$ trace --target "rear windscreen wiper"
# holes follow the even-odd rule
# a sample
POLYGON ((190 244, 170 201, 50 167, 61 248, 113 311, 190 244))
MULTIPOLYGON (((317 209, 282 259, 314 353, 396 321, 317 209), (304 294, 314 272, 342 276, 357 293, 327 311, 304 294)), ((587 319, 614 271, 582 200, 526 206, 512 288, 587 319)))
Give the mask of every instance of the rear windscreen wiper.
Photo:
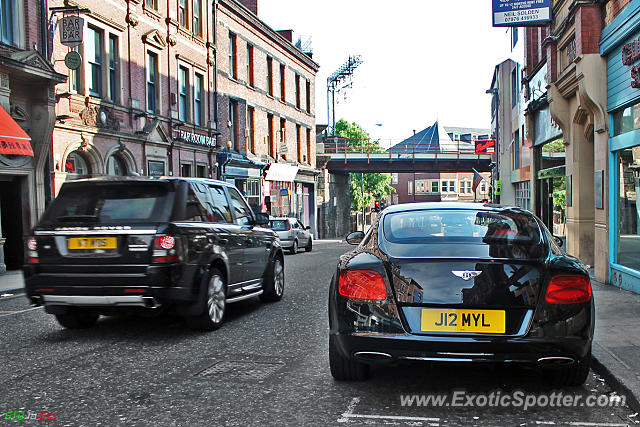
POLYGON ((99 221, 99 217, 94 215, 69 215, 65 216, 58 216, 56 219, 61 222, 97 222, 99 221))

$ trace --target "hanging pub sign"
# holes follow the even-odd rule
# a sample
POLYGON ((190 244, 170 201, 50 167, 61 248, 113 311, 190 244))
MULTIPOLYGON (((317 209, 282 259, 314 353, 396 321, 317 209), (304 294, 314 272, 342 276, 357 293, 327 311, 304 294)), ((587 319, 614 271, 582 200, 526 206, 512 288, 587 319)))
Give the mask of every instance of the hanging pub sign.
POLYGON ((493 27, 509 27, 534 26, 546 23, 551 21, 551 0, 492 0, 493 10, 493 27))
POLYGON ((640 65, 632 65, 640 59, 640 38, 635 40, 630 43, 623 45, 621 53, 621 58, 622 64, 627 66, 631 66, 630 74, 631 76, 631 88, 640 88, 640 65))
POLYGON ((66 16, 60 19, 58 23, 60 30, 60 42, 64 45, 71 47, 77 46, 82 43, 83 39, 84 20, 80 16, 74 15, 66 16))

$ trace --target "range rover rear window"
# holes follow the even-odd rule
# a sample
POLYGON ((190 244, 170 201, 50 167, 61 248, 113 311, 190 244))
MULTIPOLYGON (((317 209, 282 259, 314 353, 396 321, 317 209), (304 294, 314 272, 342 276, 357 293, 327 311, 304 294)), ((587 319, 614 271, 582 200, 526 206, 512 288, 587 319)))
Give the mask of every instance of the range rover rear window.
POLYGON ((131 223, 165 222, 170 219, 174 195, 168 186, 161 185, 155 184, 135 185, 109 184, 64 187, 45 214, 44 222, 52 224, 65 223, 103 223, 108 224, 131 223))

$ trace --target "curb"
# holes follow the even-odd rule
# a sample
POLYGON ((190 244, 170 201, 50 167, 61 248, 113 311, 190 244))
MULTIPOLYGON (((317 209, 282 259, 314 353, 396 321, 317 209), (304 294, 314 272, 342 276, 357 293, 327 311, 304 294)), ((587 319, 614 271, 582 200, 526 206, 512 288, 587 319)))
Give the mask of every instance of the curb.
POLYGON ((613 374, 609 368, 592 355, 592 361, 591 366, 593 370, 611 384, 613 388, 625 395, 626 399, 626 403, 634 412, 640 412, 640 402, 637 396, 614 374, 613 374))
POLYGON ((0 289, 0 295, 6 293, 25 292, 25 288, 23 287, 19 288, 7 289, 0 289))

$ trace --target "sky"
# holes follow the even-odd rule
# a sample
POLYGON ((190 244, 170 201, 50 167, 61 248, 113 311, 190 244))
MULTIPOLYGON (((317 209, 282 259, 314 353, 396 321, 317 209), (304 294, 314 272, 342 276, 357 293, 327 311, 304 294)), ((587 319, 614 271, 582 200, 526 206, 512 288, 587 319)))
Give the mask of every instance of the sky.
POLYGON ((351 87, 336 97, 336 121, 341 118, 361 124, 374 139, 381 139, 383 144, 396 143, 433 124, 437 119, 445 126, 490 128, 490 96, 484 92, 490 87, 495 66, 506 59, 519 59, 510 49, 510 35, 505 28, 492 28, 491 0, 258 0, 258 17, 275 30, 294 29, 294 41, 300 36, 312 36, 313 59, 321 65, 316 78, 316 124, 327 124, 327 77, 348 60, 349 55, 361 55, 363 62, 355 71, 351 87))

